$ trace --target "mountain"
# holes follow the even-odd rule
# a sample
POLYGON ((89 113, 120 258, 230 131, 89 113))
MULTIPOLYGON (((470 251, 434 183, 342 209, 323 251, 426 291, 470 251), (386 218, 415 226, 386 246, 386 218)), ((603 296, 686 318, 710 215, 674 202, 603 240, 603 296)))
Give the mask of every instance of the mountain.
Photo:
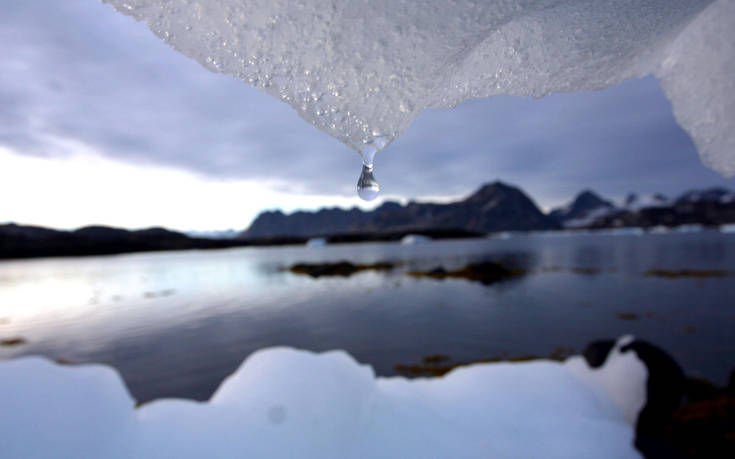
POLYGON ((363 224, 367 221, 370 213, 356 208, 345 210, 338 208, 327 208, 314 212, 298 211, 287 215, 278 210, 262 212, 257 217, 243 235, 246 238, 255 238, 288 236, 309 237, 317 235, 337 234, 349 232, 363 224))
POLYGON ((718 187, 704 190, 695 190, 687 192, 680 196, 676 201, 676 205, 690 204, 713 203, 729 204, 735 202, 735 192, 722 188, 718 187))
POLYGON ((643 199, 639 198, 626 200, 626 208, 599 218, 587 225, 588 228, 632 227, 650 228, 657 226, 673 227, 694 224, 709 226, 716 226, 735 222, 735 193, 723 188, 713 188, 702 190, 694 190, 686 192, 676 199, 671 201, 659 195, 643 199))
POLYGON ((735 222, 735 193, 722 187, 700 190, 691 190, 672 200, 660 193, 640 194, 632 193, 627 196, 619 208, 589 190, 582 191, 570 204, 552 211, 549 215, 566 228, 587 229, 630 227, 650 228, 658 226, 673 227, 694 224, 709 226, 715 226, 735 222))
POLYGON ((583 227, 604 216, 616 210, 612 202, 605 200, 590 190, 584 190, 577 195, 572 202, 563 207, 552 210, 548 215, 554 219, 561 225, 568 228, 583 227))
POLYGON ((241 237, 248 239, 279 236, 297 236, 304 237, 325 236, 349 233, 403 233, 445 230, 459 230, 480 233, 507 231, 543 230, 559 228, 559 224, 553 219, 543 214, 528 196, 518 188, 499 182, 485 185, 463 200, 445 204, 411 202, 405 206, 392 202, 387 202, 372 211, 365 211, 355 208, 344 210, 336 208, 324 209, 314 212, 298 212, 288 215, 275 211, 261 213, 241 237))
POLYGON ((631 192, 626 198, 623 204, 623 209, 628 211, 635 212, 645 208, 658 207, 667 207, 671 205, 671 201, 665 196, 659 193, 646 194, 640 195, 631 192))

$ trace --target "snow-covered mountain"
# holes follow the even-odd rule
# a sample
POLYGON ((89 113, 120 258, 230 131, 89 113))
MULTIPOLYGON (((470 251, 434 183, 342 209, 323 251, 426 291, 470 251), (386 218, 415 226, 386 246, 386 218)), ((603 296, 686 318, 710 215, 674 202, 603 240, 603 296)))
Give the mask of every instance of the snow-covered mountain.
POLYGON ((653 228, 658 226, 671 227, 679 227, 687 225, 700 225, 712 227, 729 224, 735 222, 735 192, 722 188, 712 188, 700 190, 691 190, 672 200, 660 194, 654 194, 640 195, 632 194, 627 197, 618 211, 598 218, 585 226, 591 228, 605 228, 628 227, 653 228))
POLYGON ((559 224, 567 228, 574 228, 587 226, 596 220, 618 210, 611 201, 605 200, 591 190, 584 190, 577 195, 574 200, 562 207, 555 209, 550 212, 549 216, 557 220, 559 224))
POLYGON ((635 212, 645 208, 658 207, 667 207, 671 205, 672 201, 664 195, 659 193, 652 193, 642 194, 630 193, 623 202, 622 208, 628 211, 635 212))
POLYGON ((676 204, 695 203, 705 203, 703 202, 713 203, 717 202, 724 204, 735 203, 735 192, 722 188, 713 188, 705 190, 695 190, 685 193, 676 200, 676 204))
POLYGON ((671 199, 660 193, 648 193, 644 194, 630 193, 618 207, 589 190, 583 191, 571 202, 565 206, 552 210, 549 215, 566 228, 601 228, 634 227, 649 228, 659 226, 672 227, 695 224, 709 226, 716 226, 735 222, 735 192, 722 188, 713 188, 700 190, 692 190, 684 193, 676 199, 671 199))

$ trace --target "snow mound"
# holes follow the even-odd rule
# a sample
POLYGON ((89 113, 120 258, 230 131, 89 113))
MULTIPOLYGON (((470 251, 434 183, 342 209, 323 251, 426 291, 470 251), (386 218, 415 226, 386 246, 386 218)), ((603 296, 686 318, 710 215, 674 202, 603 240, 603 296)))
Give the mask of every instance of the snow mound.
POLYGON ((646 384, 648 379, 648 370, 644 362, 637 358, 632 358, 620 350, 635 339, 631 336, 624 336, 618 340, 601 368, 591 369, 583 357, 577 356, 567 359, 566 365, 569 370, 595 390, 600 397, 609 399, 616 405, 629 423, 634 425, 647 400, 646 384))
POLYGON ((634 352, 612 352, 600 369, 591 370, 583 361, 480 364, 456 369, 441 379, 376 378, 370 366, 360 365, 342 350, 318 354, 286 348, 273 348, 255 352, 223 383, 208 403, 171 399, 159 400, 136 409, 118 374, 103 366, 63 367, 36 356, 0 363, 0 439, 4 457, 315 457, 333 458, 366 457, 473 457, 619 458, 640 457, 633 447, 634 429, 630 422, 637 414, 646 377, 634 352))
POLYGON ((600 89, 652 73, 659 77, 679 123, 691 134, 706 165, 726 175, 735 175, 735 81, 735 3, 728 0, 509 0, 504 2, 359 0, 341 2, 270 0, 104 0, 119 11, 145 22, 157 36, 210 70, 230 74, 290 104, 307 121, 358 151, 380 136, 380 148, 400 135, 423 108, 451 107, 469 98, 483 98, 504 94, 539 97, 550 93, 600 89))

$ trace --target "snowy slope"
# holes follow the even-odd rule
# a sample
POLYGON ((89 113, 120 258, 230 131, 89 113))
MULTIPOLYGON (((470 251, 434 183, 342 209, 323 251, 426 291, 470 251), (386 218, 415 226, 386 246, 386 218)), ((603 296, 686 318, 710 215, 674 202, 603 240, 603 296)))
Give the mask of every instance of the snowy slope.
POLYGON ((592 223, 599 218, 609 215, 612 213, 619 211, 610 201, 603 199, 591 190, 584 190, 577 195, 571 202, 564 206, 553 210, 548 215, 557 220, 566 228, 578 228, 586 226, 592 223))
POLYGON ((623 209, 632 212, 636 212, 644 208, 659 207, 667 207, 673 204, 671 200, 665 196, 659 193, 638 194, 632 193, 627 196, 622 205, 623 209))
POLYGON ((563 225, 566 228, 581 228, 589 226, 599 219, 609 216, 619 211, 619 209, 612 207, 599 207, 589 211, 583 216, 565 221, 563 225))
POLYGON ((709 189, 688 191, 675 200, 677 204, 692 204, 708 202, 718 202, 724 204, 735 202, 735 192, 733 192, 724 188, 711 188, 709 189))

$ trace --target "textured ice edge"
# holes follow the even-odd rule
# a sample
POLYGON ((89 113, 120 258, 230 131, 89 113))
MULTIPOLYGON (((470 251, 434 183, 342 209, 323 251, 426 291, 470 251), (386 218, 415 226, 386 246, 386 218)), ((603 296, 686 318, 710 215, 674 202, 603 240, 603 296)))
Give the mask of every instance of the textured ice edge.
POLYGON ((270 348, 253 353, 219 388, 208 403, 171 399, 159 400, 136 409, 117 371, 102 365, 62 366, 36 356, 0 363, 0 441, 3 457, 309 457, 332 458, 367 457, 472 457, 619 458, 640 457, 633 447, 634 429, 632 423, 644 403, 647 369, 634 352, 618 352, 626 340, 621 338, 602 368, 591 370, 582 357, 573 357, 562 363, 547 361, 481 364, 456 369, 440 379, 376 378, 370 366, 360 365, 342 350, 319 354, 287 348, 270 348))
POLYGON ((505 94, 540 97, 555 92, 603 89, 629 79, 654 73, 671 101, 677 121, 691 135, 705 164, 725 175, 735 176, 735 0, 524 0, 484 1, 464 0, 346 0, 342 1, 298 0, 103 0, 122 12, 145 22, 158 37, 212 71, 230 74, 290 104, 307 121, 358 151, 379 134, 389 142, 402 133, 422 109, 453 106, 465 100, 505 94))

